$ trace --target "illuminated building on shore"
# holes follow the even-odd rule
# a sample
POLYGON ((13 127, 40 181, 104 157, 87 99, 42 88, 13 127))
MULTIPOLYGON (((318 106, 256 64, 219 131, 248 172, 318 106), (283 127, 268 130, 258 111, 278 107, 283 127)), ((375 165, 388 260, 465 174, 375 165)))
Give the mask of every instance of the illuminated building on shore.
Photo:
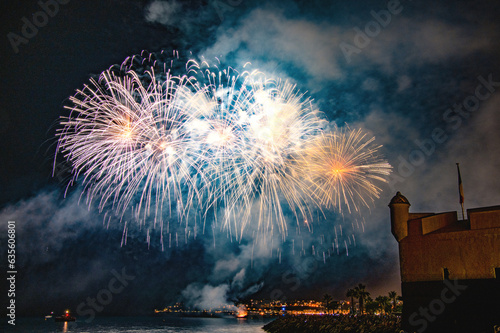
POLYGON ((409 200, 399 192, 392 199, 389 205, 391 217, 391 230, 399 245, 402 292, 404 302, 402 322, 404 330, 411 332, 493 332, 493 327, 500 324, 500 206, 488 207, 467 210, 467 220, 458 220, 456 212, 433 213, 409 213, 409 200))
MULTIPOLYGON (((163 309, 157 309, 153 311, 157 314, 172 314, 183 315, 188 314, 195 315, 222 314, 238 316, 244 308, 245 316, 252 317, 273 317, 285 314, 290 315, 323 315, 327 313, 323 302, 314 300, 299 300, 287 302, 283 302, 279 300, 253 300, 240 304, 237 311, 234 306, 229 307, 227 306, 221 309, 194 309, 186 308, 182 303, 178 303, 168 306, 163 309)), ((333 310, 333 314, 349 314, 348 306, 343 309, 339 307, 333 310)), ((341 300, 339 304, 345 303, 341 300)))

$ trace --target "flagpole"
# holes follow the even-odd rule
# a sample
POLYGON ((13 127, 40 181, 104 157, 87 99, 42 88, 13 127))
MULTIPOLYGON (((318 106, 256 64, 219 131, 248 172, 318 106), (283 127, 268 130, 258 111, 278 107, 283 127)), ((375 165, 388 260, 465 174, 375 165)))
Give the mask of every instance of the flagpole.
POLYGON ((465 220, 464 207, 464 197, 462 181, 459 167, 459 163, 456 163, 457 167, 458 175, 459 195, 459 201, 461 205, 462 213, 462 220, 465 220))
POLYGON ((461 205, 462 215, 462 220, 465 220, 464 213, 464 204, 462 201, 461 205))

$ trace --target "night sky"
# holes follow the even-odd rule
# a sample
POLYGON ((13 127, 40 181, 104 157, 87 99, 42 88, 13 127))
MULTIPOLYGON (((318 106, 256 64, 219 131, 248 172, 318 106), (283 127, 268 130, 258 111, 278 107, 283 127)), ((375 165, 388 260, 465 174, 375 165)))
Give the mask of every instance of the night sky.
MULTIPOLYGON (((290 299, 297 298, 321 298, 326 293, 343 299, 347 289, 364 282, 374 298, 391 290, 401 291, 397 244, 390 232, 388 201, 400 190, 410 201, 412 212, 459 211, 456 163, 460 162, 466 208, 500 205, 500 30, 498 1, 438 1, 424 4, 414 1, 253 1, 247 0, 155 1, 62 1, 57 7, 47 7, 50 15, 36 14, 43 9, 37 1, 8 1, 1 1, 2 25, 0 131, 0 264, 5 275, 7 221, 16 220, 17 253, 16 305, 19 314, 37 314, 77 307, 108 287, 112 278, 125 272, 130 279, 100 313, 145 313, 180 300, 200 308, 250 297, 290 299), (210 232, 184 243, 184 239, 162 251, 158 230, 151 230, 149 247, 144 229, 130 223, 126 245, 122 244, 123 222, 116 220, 103 227, 103 214, 79 201, 81 189, 77 184, 64 196, 69 174, 63 167, 53 179, 52 173, 59 116, 67 115, 68 98, 96 75, 142 50, 152 52, 177 50, 182 54, 221 60, 238 69, 248 62, 268 75, 288 79, 309 95, 331 124, 362 129, 374 136, 393 171, 379 198, 367 209, 355 214, 328 212, 328 219, 316 222, 313 233, 290 234, 287 241, 277 246, 252 246, 251 234, 238 243, 222 232, 210 232), (323 254, 342 225, 344 247, 323 259, 323 254), (37 18, 40 26, 34 31, 22 27, 37 18), (298 255, 303 240, 307 255, 298 255)), ((7 300, 2 286, 2 305, 7 300)))

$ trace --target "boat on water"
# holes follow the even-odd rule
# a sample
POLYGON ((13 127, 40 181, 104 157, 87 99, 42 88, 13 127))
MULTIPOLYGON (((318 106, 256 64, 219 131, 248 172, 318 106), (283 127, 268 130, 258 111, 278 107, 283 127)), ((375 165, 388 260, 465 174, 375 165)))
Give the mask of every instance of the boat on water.
POLYGON ((69 310, 66 310, 66 311, 63 315, 59 316, 55 316, 54 318, 55 322, 65 322, 76 321, 76 318, 70 315, 70 314, 69 310))

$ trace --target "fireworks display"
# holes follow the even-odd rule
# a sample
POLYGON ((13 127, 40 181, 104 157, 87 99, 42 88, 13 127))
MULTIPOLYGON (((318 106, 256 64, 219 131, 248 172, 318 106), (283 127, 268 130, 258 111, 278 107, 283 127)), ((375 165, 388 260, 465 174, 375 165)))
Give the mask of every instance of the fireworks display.
POLYGON ((384 176, 388 174, 390 168, 387 162, 376 154, 380 146, 373 145, 374 137, 370 137, 359 129, 355 130, 346 129, 320 136, 311 148, 307 150, 305 156, 307 168, 309 169, 310 188, 314 198, 319 202, 321 206, 336 208, 341 212, 344 205, 350 213, 352 209, 358 211, 360 204, 368 207, 381 190, 377 187, 376 182, 385 182, 384 176))
POLYGON ((73 176, 69 186, 77 182, 83 184, 87 204, 97 201, 100 211, 110 208, 121 218, 128 209, 141 224, 150 221, 161 224, 174 217, 187 224, 192 216, 200 216, 204 222, 209 215, 225 230, 240 238, 248 223, 257 223, 257 232, 266 233, 277 229, 284 237, 287 232, 286 216, 294 216, 297 221, 312 219, 312 211, 332 208, 342 211, 342 206, 357 210, 360 205, 366 205, 381 193, 375 182, 384 182, 392 167, 378 155, 379 147, 373 144, 373 139, 359 130, 328 130, 327 122, 311 101, 291 83, 269 78, 259 71, 238 71, 232 68, 219 69, 220 64, 210 65, 206 62, 187 61, 183 69, 176 68, 176 52, 169 62, 154 55, 129 57, 119 68, 110 68, 70 98, 69 116, 61 118, 57 151, 71 164, 73 176))

